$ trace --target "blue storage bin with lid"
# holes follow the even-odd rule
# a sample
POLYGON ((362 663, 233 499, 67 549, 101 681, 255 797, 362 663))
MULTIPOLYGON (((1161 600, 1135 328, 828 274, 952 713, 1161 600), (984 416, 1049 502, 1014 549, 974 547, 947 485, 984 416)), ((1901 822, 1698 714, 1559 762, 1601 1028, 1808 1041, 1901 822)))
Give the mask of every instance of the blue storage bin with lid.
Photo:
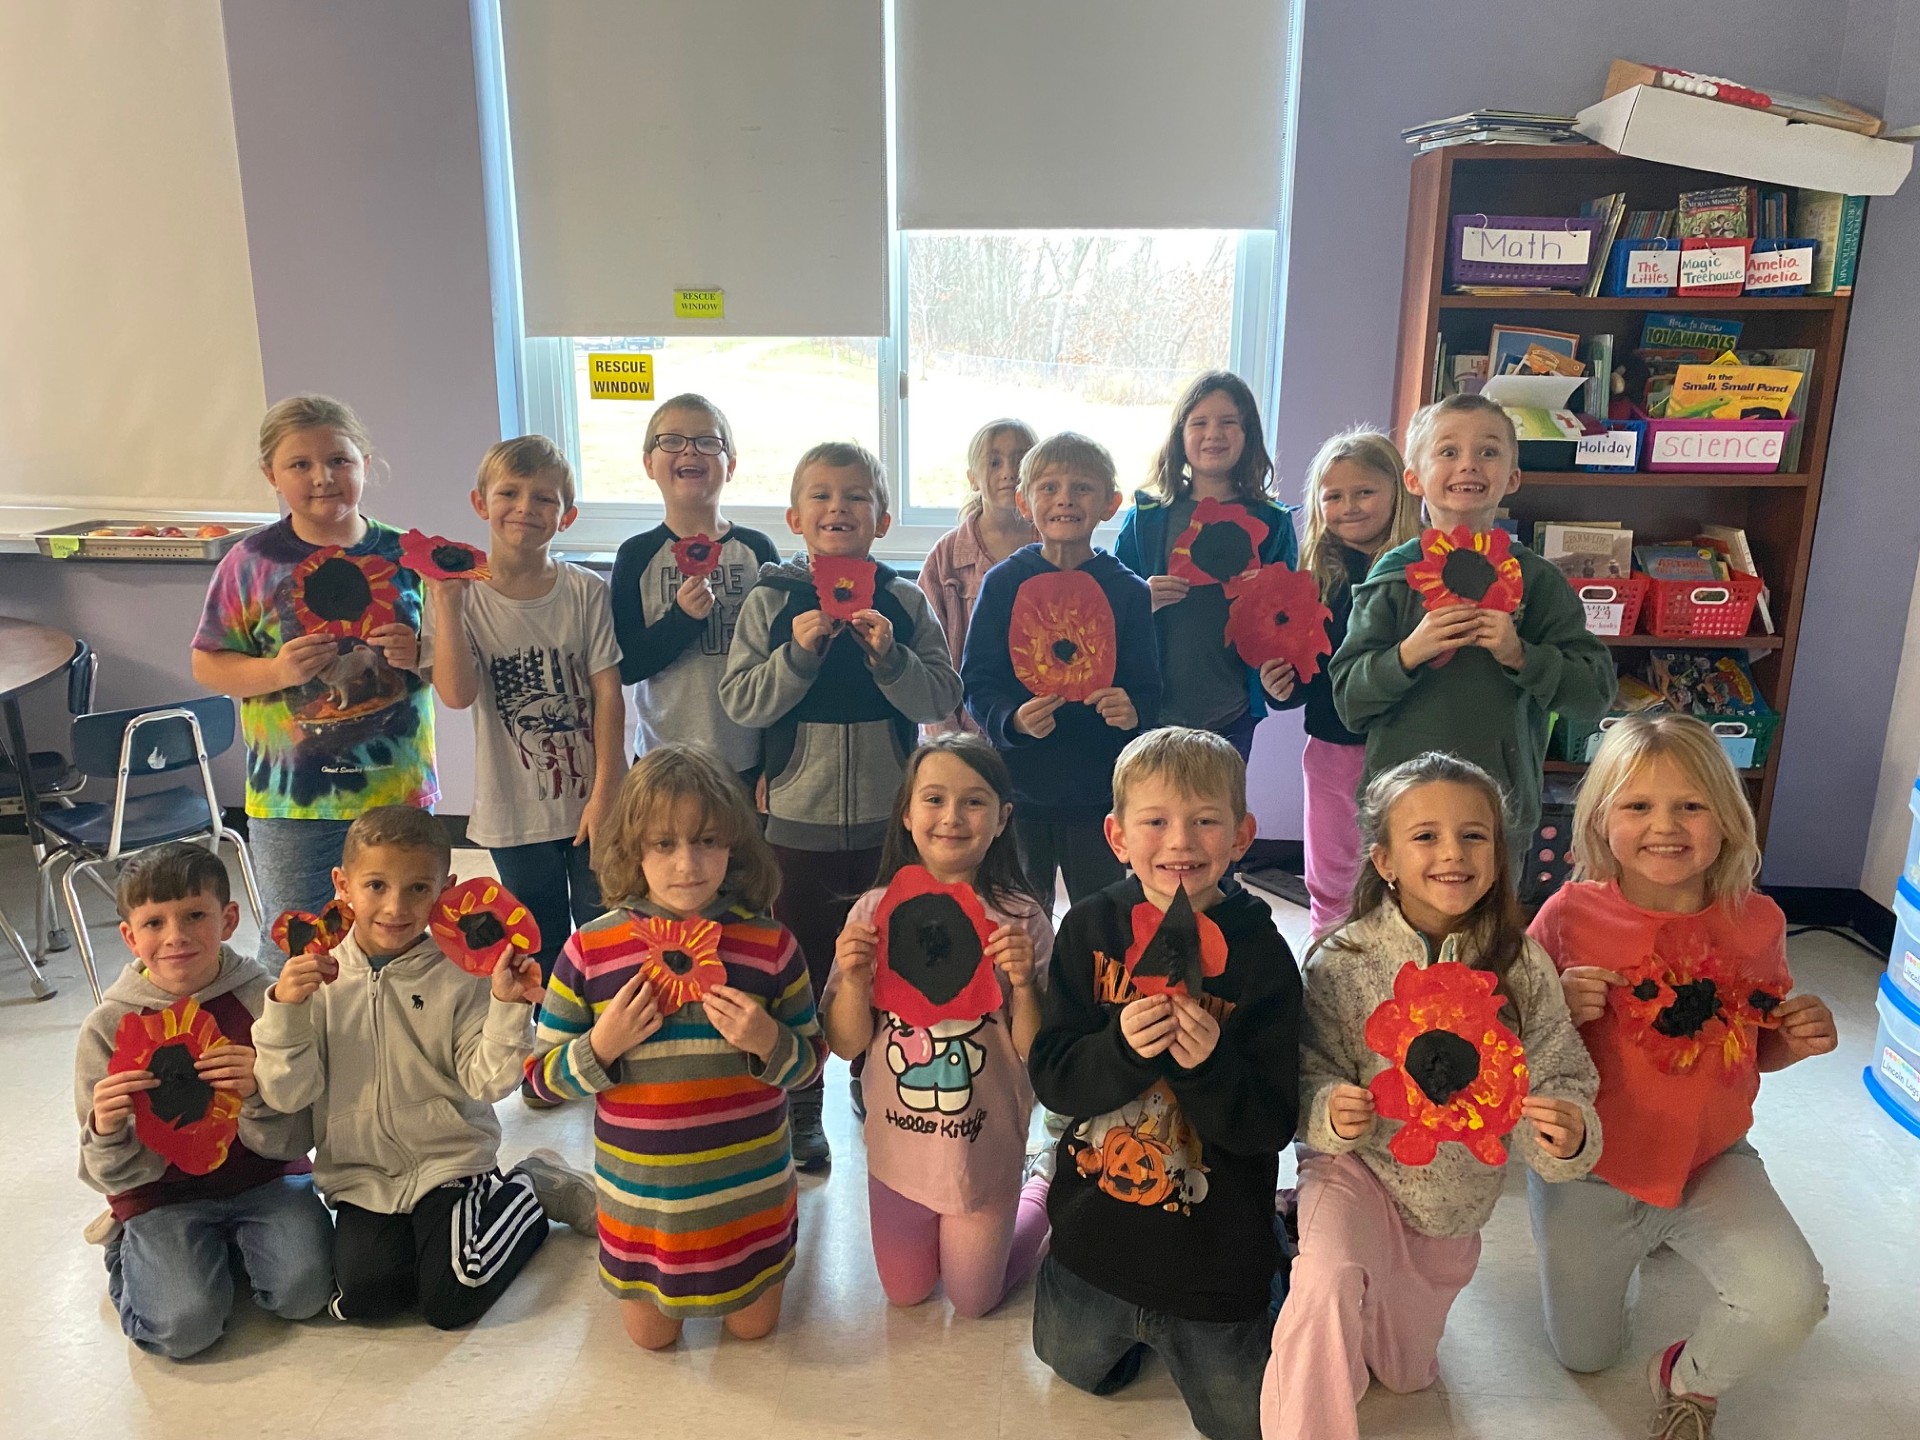
POLYGON ((1910 1000, 1892 984, 1890 977, 1883 977, 1876 1002, 1879 1021, 1872 1062, 1862 1077, 1867 1089, 1881 1108, 1916 1137, 1920 1137, 1920 1005, 1910 1000))
POLYGON ((1920 779, 1917 779, 1909 799, 1909 808, 1914 818, 1911 830, 1902 876, 1915 890, 1916 895, 1920 895, 1920 779))
POLYGON ((1888 959, 1887 975, 1897 990, 1914 1006, 1920 1007, 1920 888, 1904 876, 1897 882, 1894 900, 1896 931, 1888 959))

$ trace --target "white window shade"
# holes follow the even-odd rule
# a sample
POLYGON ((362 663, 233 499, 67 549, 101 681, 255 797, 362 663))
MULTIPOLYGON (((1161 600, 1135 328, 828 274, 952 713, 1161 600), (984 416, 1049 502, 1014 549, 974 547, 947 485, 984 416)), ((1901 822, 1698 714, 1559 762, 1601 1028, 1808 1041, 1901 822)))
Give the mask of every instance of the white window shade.
POLYGON ((881 0, 501 0, 525 328, 533 335, 882 335, 888 332, 888 190, 885 27, 881 0), (675 290, 710 288, 724 293, 724 319, 677 318, 675 290))
POLYGON ((898 66, 899 223, 902 229, 1276 228, 1283 181, 1283 108, 1288 72, 1288 3, 1273 0, 897 0, 898 66))

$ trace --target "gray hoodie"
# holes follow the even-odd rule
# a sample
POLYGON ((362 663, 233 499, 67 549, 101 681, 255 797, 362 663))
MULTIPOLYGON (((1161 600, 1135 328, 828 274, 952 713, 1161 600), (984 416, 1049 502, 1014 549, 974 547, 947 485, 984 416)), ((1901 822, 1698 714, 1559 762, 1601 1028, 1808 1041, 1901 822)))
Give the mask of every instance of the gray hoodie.
MULTIPOLYGON (((288 1170, 282 1162, 301 1159, 312 1146, 312 1126, 306 1108, 292 1105, 285 1114, 270 1108, 260 1093, 244 1100, 238 1125, 237 1146, 219 1169, 204 1177, 184 1176, 139 1140, 131 1120, 110 1136, 94 1132, 91 1122, 93 1088, 107 1073, 119 1023, 129 1013, 164 1010, 182 998, 154 985, 137 960, 129 962, 82 1025, 76 1053, 74 1099, 80 1127, 80 1178, 91 1188, 116 1199, 115 1213, 137 1213, 153 1205, 214 1194, 233 1194, 288 1170), (121 1199, 148 1186, 155 1187, 128 1203, 121 1199)), ((271 978, 257 962, 223 945, 215 979, 189 998, 217 1012, 228 1008, 213 1003, 229 995, 251 1017, 259 1017, 271 978)), ((221 1026, 231 1041, 245 1042, 232 1023, 221 1026)))
POLYGON ((410 1213, 430 1189, 494 1168, 501 1131, 492 1104, 517 1088, 532 1041, 532 1007, 491 998, 488 981, 455 967, 427 935, 375 972, 353 934, 332 952, 340 974, 301 1004, 283 1004, 269 996, 254 1032, 261 1097, 280 1110, 314 1107, 315 1181, 331 1205, 343 1201, 384 1214, 410 1213))
MULTIPOLYGON (((1446 939, 1436 961, 1425 940, 1390 902, 1336 933, 1352 949, 1323 944, 1304 968, 1306 1024, 1300 1053, 1305 1145, 1326 1154, 1355 1153, 1382 1182, 1405 1221, 1420 1234, 1452 1238, 1477 1234, 1489 1219, 1503 1187, 1504 1169, 1483 1163, 1459 1143, 1443 1142, 1434 1161, 1421 1167, 1404 1165, 1389 1152, 1388 1144, 1401 1122, 1380 1118, 1359 1140, 1344 1140, 1333 1131, 1328 1115, 1329 1092, 1337 1082, 1364 1086, 1389 1063, 1366 1045, 1363 1035, 1368 1017, 1392 995, 1395 977, 1408 962, 1422 967, 1459 961, 1457 936, 1446 939)), ((1530 1124, 1524 1121, 1509 1135, 1509 1149, 1549 1182, 1576 1179, 1593 1169, 1602 1145, 1601 1124, 1593 1106, 1599 1078, 1566 1009, 1556 968, 1541 947, 1530 939, 1507 975, 1506 990, 1518 1014, 1532 1094, 1577 1102, 1587 1125, 1584 1146, 1572 1159, 1557 1159, 1540 1148, 1530 1124)))

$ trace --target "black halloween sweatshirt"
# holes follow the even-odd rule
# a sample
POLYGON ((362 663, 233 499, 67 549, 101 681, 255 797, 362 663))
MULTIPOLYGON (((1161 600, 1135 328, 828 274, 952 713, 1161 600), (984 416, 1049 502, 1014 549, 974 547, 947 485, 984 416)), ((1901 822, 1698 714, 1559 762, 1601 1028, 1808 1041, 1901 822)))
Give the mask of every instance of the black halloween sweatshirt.
POLYGON ((1134 907, 1145 902, 1140 882, 1131 876, 1072 907, 1057 937, 1040 1028, 1028 1060, 1036 1095, 1047 1107, 1071 1117, 1049 1194, 1053 1257, 1083 1280, 1133 1305, 1193 1320, 1231 1323, 1264 1313, 1279 1254, 1272 1227, 1278 1151, 1295 1136, 1303 991, 1296 963, 1264 903, 1228 880, 1224 897, 1203 913, 1223 931, 1228 955, 1225 971, 1204 981, 1204 1002, 1221 1026, 1214 1052, 1189 1071, 1167 1054, 1143 1061, 1122 1038, 1119 1011, 1138 995, 1125 969, 1134 907))

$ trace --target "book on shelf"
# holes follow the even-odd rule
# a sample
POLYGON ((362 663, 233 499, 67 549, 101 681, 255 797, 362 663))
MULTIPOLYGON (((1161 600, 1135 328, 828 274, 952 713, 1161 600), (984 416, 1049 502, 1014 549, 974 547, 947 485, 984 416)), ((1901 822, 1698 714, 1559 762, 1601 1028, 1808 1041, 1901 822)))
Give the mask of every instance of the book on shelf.
POLYGON ((1612 401, 1611 385, 1613 368, 1614 338, 1611 333, 1604 332, 1588 339, 1586 343, 1588 369, 1592 378, 1586 389, 1585 408, 1587 413, 1596 417, 1604 418, 1608 416, 1612 401))
POLYGON ((1813 275, 1808 294, 1846 295, 1852 292, 1864 219, 1865 197, 1804 189, 1797 192, 1791 228, 1795 238, 1811 239, 1819 242, 1813 258, 1813 275))
POLYGON ((1583 139, 1575 129, 1575 118, 1571 116, 1497 109, 1481 109, 1412 126, 1402 130, 1403 140, 1424 150, 1462 143, 1503 143, 1544 144, 1578 142, 1583 139))
POLYGON ((1678 234, 1682 239, 1699 237, 1744 238, 1753 236, 1754 186, 1738 185, 1680 192, 1678 199, 1678 234))
MULTIPOLYGON (((1733 572, 1761 578, 1745 529, 1739 527, 1704 523, 1696 540, 1697 545, 1714 550, 1723 556, 1733 572)), ((1770 591, 1763 583, 1756 604, 1756 610, 1766 634, 1776 633, 1769 603, 1770 591)))
POLYGON ((1616 522, 1585 522, 1577 523, 1541 521, 1535 523, 1533 547, 1539 555, 1557 568, 1570 580, 1603 579, 1624 579, 1631 575, 1634 555, 1633 531, 1616 522))
POLYGON ((1734 349, 1742 332, 1743 321, 1665 313, 1649 313, 1644 317, 1639 345, 1643 348, 1709 348, 1717 352, 1734 349))
POLYGON ((1488 351, 1490 375, 1525 373, 1521 368, 1529 349, 1535 346, 1571 358, 1576 357, 1581 338, 1578 334, 1544 329, 1496 324, 1491 328, 1488 351))
POLYGON ((1595 237, 1595 250, 1588 279, 1581 293, 1590 298, 1597 296, 1606 273, 1613 242, 1619 231, 1626 212, 1627 195, 1622 191, 1582 203, 1581 216, 1598 217, 1602 220, 1601 229, 1595 237))
POLYGON ((1703 582, 1723 581, 1729 577, 1727 560, 1712 548, 1698 545, 1669 543, 1635 546, 1632 551, 1635 567, 1651 579, 1660 581, 1703 582))

